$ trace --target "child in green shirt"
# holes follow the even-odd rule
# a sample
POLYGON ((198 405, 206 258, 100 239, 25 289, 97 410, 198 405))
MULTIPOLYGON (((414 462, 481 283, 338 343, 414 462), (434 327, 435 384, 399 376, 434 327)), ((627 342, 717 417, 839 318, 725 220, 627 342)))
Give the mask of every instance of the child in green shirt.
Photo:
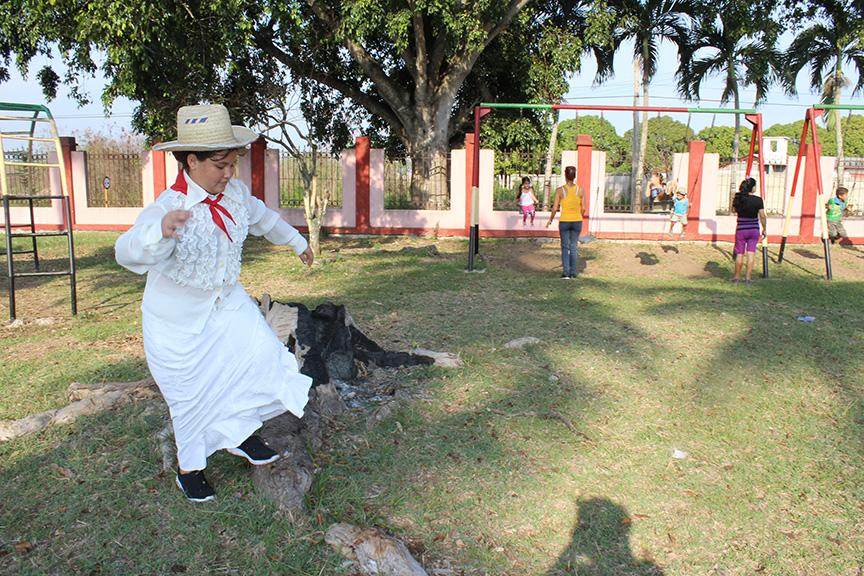
POLYGON ((843 211, 848 206, 848 189, 844 187, 838 187, 836 191, 836 197, 829 199, 826 205, 826 215, 828 236, 833 244, 839 239, 848 237, 846 231, 842 223, 843 211))

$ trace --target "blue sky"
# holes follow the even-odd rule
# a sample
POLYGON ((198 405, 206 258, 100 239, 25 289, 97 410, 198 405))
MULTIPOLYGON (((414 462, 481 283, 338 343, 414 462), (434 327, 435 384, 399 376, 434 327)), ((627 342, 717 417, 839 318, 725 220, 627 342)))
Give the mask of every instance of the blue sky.
MULTIPOLYGON (((0 100, 8 102, 34 103, 48 105, 62 135, 73 135, 89 128, 103 132, 122 128, 129 129, 134 104, 124 99, 115 102, 110 117, 105 117, 100 99, 104 83, 101 78, 88 79, 81 85, 90 95, 94 103, 79 109, 65 87, 61 88, 57 99, 51 102, 45 100, 35 79, 35 74, 46 61, 35 59, 31 64, 31 73, 26 81, 13 70, 11 81, 0 84, 0 100)), ((595 67, 590 57, 584 57, 582 71, 572 79, 566 101, 570 104, 632 105, 633 91, 632 50, 626 44, 616 56, 615 67, 616 75, 600 86, 593 86, 595 67)), ((717 108, 723 88, 717 79, 703 84, 701 103, 686 102, 677 96, 674 74, 677 64, 674 48, 668 44, 662 44, 660 61, 669 63, 661 66, 650 86, 649 104, 653 106, 717 108)), ((797 97, 789 97, 778 87, 772 88, 768 100, 759 107, 766 128, 774 124, 792 122, 803 118, 807 108, 818 101, 818 95, 811 93, 808 86, 809 72, 805 69, 799 77, 797 97)), ((711 125, 734 125, 733 115, 694 114, 689 118, 690 126, 696 131, 711 125)), ((632 113, 615 112, 603 114, 605 118, 614 124, 619 135, 632 127, 632 113)), ((748 89, 741 92, 741 108, 752 108, 755 92, 748 89)), ((864 95, 851 96, 848 91, 840 100, 849 104, 864 105, 864 95)), ((670 114, 675 119, 687 124, 688 114, 670 114)), ((561 120, 575 117, 575 111, 563 111, 561 120)), ((582 112, 583 115, 597 112, 582 112)))

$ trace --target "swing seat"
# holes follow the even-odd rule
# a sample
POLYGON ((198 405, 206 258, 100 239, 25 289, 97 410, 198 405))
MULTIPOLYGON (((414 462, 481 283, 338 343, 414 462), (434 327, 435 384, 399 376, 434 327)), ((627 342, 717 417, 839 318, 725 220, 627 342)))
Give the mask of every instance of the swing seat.
POLYGON ((670 199, 665 199, 659 200, 655 200, 648 211, 652 213, 668 213, 672 208, 674 204, 674 201, 670 199))

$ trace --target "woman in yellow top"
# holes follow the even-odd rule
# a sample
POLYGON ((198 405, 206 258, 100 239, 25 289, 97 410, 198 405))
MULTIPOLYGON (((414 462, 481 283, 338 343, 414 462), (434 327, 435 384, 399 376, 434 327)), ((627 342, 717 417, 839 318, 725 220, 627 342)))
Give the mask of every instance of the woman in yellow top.
POLYGON ((583 188, 575 184, 576 168, 568 165, 565 169, 565 184, 556 190, 549 221, 545 227, 549 228, 560 205, 561 215, 559 219, 559 231, 561 242, 561 247, 563 271, 562 279, 570 279, 575 277, 577 270, 577 254, 578 242, 582 227, 585 207, 584 202, 585 193, 583 188))

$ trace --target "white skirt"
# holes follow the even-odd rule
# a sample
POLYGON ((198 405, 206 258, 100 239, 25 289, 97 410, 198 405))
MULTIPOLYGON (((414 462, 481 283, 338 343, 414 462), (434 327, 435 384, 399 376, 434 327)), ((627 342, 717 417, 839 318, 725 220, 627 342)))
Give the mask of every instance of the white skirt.
POLYGON ((177 448, 178 467, 187 471, 204 469, 209 455, 221 449, 236 447, 257 430, 263 422, 288 411, 302 418, 312 379, 300 373, 295 356, 279 341, 253 302, 247 297, 237 310, 213 309, 201 334, 183 333, 145 314, 143 320, 144 345, 149 368, 170 410, 177 448))

